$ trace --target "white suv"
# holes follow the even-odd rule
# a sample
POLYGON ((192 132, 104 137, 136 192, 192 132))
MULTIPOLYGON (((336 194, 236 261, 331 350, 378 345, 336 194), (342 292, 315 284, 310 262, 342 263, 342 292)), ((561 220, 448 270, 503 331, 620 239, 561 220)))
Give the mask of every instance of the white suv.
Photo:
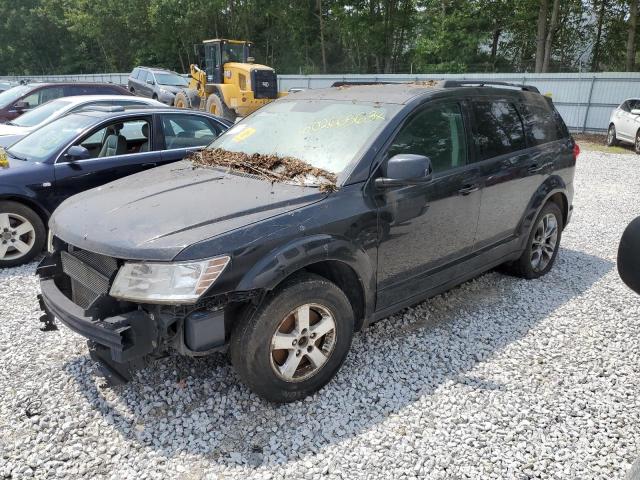
POLYGON ((611 146, 615 145, 619 142, 623 142, 633 144, 636 153, 640 155, 640 99, 627 99, 612 112, 609 123, 607 139, 607 145, 611 146))

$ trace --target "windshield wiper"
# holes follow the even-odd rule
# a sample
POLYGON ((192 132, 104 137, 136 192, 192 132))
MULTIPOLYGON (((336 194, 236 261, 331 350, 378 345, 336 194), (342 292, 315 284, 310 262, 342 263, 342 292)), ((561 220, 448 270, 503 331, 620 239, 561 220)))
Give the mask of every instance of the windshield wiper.
POLYGON ((11 121, 8 121, 4 123, 7 125, 16 126, 16 124, 11 121))
POLYGON ((14 153, 7 149, 5 149, 5 152, 9 154, 12 157, 18 160, 25 161, 27 161, 27 158, 22 157, 14 153))

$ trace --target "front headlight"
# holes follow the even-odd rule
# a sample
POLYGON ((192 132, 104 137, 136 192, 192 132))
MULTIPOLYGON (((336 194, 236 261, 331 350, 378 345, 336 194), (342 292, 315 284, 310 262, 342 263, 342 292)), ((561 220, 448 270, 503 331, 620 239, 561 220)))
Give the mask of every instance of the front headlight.
POLYGON ((47 239, 47 251, 49 254, 53 254, 54 253, 53 240, 53 233, 52 229, 49 229, 47 239))
POLYGON ((110 290, 110 295, 118 299, 148 303, 190 304, 195 303, 198 299, 219 277, 230 261, 230 257, 222 256, 208 260, 193 262, 161 263, 127 262, 120 269, 110 290))

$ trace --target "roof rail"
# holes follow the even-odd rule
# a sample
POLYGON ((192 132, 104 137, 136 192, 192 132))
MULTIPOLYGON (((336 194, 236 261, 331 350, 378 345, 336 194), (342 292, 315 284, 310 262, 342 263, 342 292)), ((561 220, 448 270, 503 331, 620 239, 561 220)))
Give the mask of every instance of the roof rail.
POLYGON ((487 86, 500 86, 513 88, 517 88, 524 91, 539 93, 539 91, 536 87, 529 85, 511 83, 507 82, 483 80, 446 80, 441 84, 442 88, 451 88, 471 86, 478 86, 482 87, 487 86))

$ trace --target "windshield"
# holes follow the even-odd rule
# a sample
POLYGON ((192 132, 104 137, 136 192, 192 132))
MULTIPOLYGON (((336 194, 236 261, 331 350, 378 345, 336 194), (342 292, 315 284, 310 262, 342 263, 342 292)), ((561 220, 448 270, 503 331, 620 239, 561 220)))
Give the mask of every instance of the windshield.
POLYGON ((53 100, 42 105, 22 115, 16 119, 10 122, 13 125, 24 127, 32 127, 44 122, 53 116, 57 116, 65 111, 67 106, 72 102, 62 100, 53 100))
POLYGON ((162 85, 183 87, 184 86, 188 86, 188 81, 184 78, 176 74, 170 73, 155 73, 155 77, 158 84, 162 85))
POLYGON ((16 86, 5 91, 0 94, 0 107, 4 107, 12 103, 25 94, 32 90, 32 87, 24 85, 19 85, 21 86, 16 86))
POLYGON ((222 63, 235 62, 245 62, 244 53, 244 44, 237 44, 227 43, 223 46, 222 53, 222 63))
POLYGON ((337 174, 341 173, 357 155, 383 127, 397 110, 395 105, 384 104, 318 101, 287 101, 271 103, 233 127, 215 140, 209 147, 244 153, 251 155, 255 153, 285 157, 293 157, 318 168, 337 174))
POLYGON ((36 162, 42 162, 46 160, 59 149, 72 140, 79 133, 88 126, 95 122, 95 118, 88 116, 73 114, 68 116, 60 118, 48 124, 26 136, 6 150, 11 155, 21 159, 36 162))

